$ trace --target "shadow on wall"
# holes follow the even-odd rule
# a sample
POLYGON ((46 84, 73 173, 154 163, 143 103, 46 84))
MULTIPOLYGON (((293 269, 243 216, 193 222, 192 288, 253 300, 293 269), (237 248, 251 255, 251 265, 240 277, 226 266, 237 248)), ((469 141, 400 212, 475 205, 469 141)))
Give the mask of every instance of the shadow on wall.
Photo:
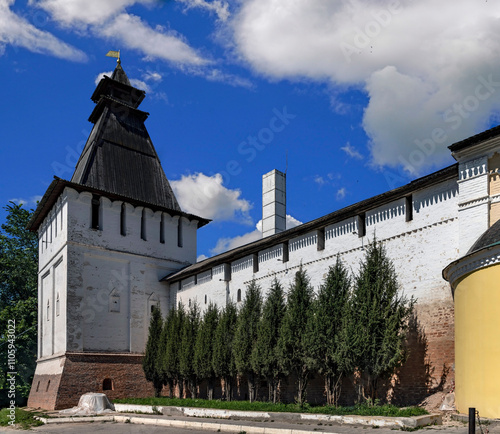
POLYGON ((388 390, 389 395, 392 395, 392 403, 396 405, 415 405, 420 403, 427 397, 437 392, 443 391, 446 384, 450 368, 445 363, 440 372, 436 372, 436 367, 430 364, 428 354, 428 343, 423 326, 420 323, 415 312, 410 319, 406 346, 407 350, 407 359, 403 366, 398 370, 396 378, 393 384, 392 391, 388 390))

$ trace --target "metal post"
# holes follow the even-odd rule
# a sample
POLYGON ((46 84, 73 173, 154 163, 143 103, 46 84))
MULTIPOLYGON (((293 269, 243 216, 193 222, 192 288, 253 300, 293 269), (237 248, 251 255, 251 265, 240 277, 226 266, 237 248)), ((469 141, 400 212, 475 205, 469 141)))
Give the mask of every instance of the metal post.
POLYGON ((475 416, 476 412, 475 408, 469 408, 469 434, 475 434, 475 416))

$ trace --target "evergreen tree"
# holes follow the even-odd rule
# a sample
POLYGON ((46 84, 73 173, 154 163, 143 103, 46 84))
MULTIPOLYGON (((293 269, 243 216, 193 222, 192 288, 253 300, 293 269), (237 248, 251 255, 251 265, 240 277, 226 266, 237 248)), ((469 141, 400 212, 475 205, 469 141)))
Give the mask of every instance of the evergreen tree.
POLYGON ((207 396, 209 400, 213 400, 213 395, 215 378, 215 374, 212 363, 213 355, 213 347, 215 332, 219 319, 219 314, 216 305, 210 303, 202 319, 197 333, 194 354, 194 371, 199 381, 207 381, 207 396))
POLYGON ((347 270, 337 256, 336 264, 330 267, 327 275, 319 290, 318 296, 313 305, 314 314, 310 318, 307 341, 310 345, 310 368, 318 370, 325 378, 325 387, 328 405, 333 405, 337 406, 341 388, 342 381, 347 369, 342 351, 349 343, 344 341, 345 335, 342 331, 347 305, 349 299, 351 282, 347 270))
POLYGON ((305 401, 306 390, 308 381, 311 374, 310 363, 309 343, 306 334, 309 318, 312 313, 313 291, 306 273, 301 266, 295 275, 294 281, 290 288, 288 295, 287 307, 281 328, 278 344, 279 363, 281 368, 287 375, 294 374, 297 380, 297 393, 296 400, 299 405, 303 405, 305 401))
POLYGON ((159 307, 154 307, 153 309, 149 327, 148 337, 146 345, 145 354, 143 360, 143 369, 147 380, 153 383, 156 397, 159 397, 161 393, 163 384, 163 380, 160 367, 158 363, 161 359, 159 356, 159 346, 163 325, 162 315, 159 307))
POLYGON ((194 363, 195 358, 194 358, 196 339, 200 321, 200 313, 198 305, 195 301, 189 309, 184 320, 181 335, 179 366, 180 375, 187 384, 192 398, 196 398, 197 394, 197 382, 194 363))
POLYGON ((8 212, 5 223, 1 225, 0 240, 0 331, 0 363, 3 368, 0 377, 0 406, 6 406, 10 404, 6 391, 9 385, 7 381, 7 360, 9 345, 8 325, 15 321, 16 375, 16 405, 25 405, 30 389, 36 365, 37 351, 37 331, 38 293, 37 289, 38 267, 38 238, 37 233, 28 231, 26 227, 33 214, 33 210, 24 209, 22 204, 16 204, 12 203, 3 208, 8 212))
POLYGON ((350 344, 345 353, 345 359, 349 364, 350 369, 359 373, 358 390, 358 400, 364 399, 372 402, 376 399, 379 380, 386 379, 403 363, 405 354, 404 345, 409 317, 413 309, 414 301, 399 293, 399 285, 393 263, 387 256, 384 246, 375 240, 366 248, 365 259, 361 262, 359 273, 355 278, 353 295, 346 328, 346 334, 349 339, 350 344))
POLYGON ((162 359, 161 369, 163 376, 164 384, 169 386, 169 395, 173 398, 175 385, 179 387, 179 396, 183 397, 183 384, 181 380, 179 366, 181 335, 182 326, 184 321, 185 314, 183 306, 180 302, 178 308, 171 310, 164 327, 164 335, 162 341, 165 342, 164 346, 163 361, 162 359))
POLYGON ((172 398, 173 396, 173 391, 174 383, 173 378, 169 378, 165 365, 166 361, 165 360, 166 355, 167 347, 171 338, 170 334, 170 330, 172 326, 172 322, 174 315, 175 310, 172 307, 169 311, 163 323, 163 327, 161 332, 158 351, 157 356, 157 365, 160 378, 161 378, 162 384, 169 387, 169 397, 172 398))
POLYGON ((253 348, 257 339, 257 331, 261 313, 262 302, 261 289, 254 280, 247 286, 245 298, 237 319, 233 351, 236 369, 238 374, 246 376, 248 384, 248 391, 250 403, 254 401, 256 396, 256 391, 257 375, 251 364, 251 356, 253 348))
POLYGON ((236 374, 236 368, 233 355, 233 351, 235 328, 237 320, 237 310, 235 304, 230 301, 221 313, 219 322, 215 331, 213 351, 212 365, 216 376, 222 379, 224 383, 224 398, 228 401, 232 400, 232 389, 234 378, 236 374))
POLYGON ((275 279, 273 282, 263 308, 262 316, 259 322, 257 333, 257 338, 251 356, 251 362, 254 371, 267 379, 269 393, 268 400, 277 403, 278 393, 278 386, 283 374, 279 364, 277 349, 277 345, 281 326, 286 309, 283 289, 280 283, 275 279))

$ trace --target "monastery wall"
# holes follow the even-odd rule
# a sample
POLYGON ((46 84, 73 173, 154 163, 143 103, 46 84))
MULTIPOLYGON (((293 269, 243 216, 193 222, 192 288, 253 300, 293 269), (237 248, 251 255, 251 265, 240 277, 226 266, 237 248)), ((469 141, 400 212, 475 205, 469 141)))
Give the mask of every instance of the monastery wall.
POLYGON ((442 269, 459 256, 458 188, 456 180, 452 179, 415 192, 408 198, 404 197, 366 212, 364 216, 366 235, 359 237, 363 230, 362 217, 354 216, 289 240, 287 244, 283 243, 233 261, 229 264, 219 264, 193 276, 171 284, 171 303, 180 302, 187 306, 196 301, 203 311, 211 301, 221 307, 230 299, 240 306, 245 297, 246 288, 253 278, 260 285, 265 296, 274 278, 278 279, 287 292, 300 265, 306 269, 312 285, 317 292, 330 266, 334 264, 338 254, 354 277, 365 254, 364 247, 375 238, 383 243, 395 267, 402 291, 405 295, 416 299, 416 316, 413 320, 410 339, 413 343, 409 359, 401 371, 401 377, 396 390, 407 398, 410 394, 416 401, 430 391, 450 383, 453 378, 454 349, 453 336, 453 301, 449 285, 442 277, 442 269), (283 250, 288 248, 288 261, 283 262, 283 250), (411 204, 412 213, 408 213, 406 207, 411 204), (324 244, 321 239, 324 232, 324 244))

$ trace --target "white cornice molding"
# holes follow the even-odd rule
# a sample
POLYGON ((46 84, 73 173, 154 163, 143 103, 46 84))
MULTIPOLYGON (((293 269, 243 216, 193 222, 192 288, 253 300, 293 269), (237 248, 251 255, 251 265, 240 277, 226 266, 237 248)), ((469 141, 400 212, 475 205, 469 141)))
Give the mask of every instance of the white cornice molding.
POLYGON ((500 136, 496 136, 485 141, 479 144, 472 145, 466 148, 452 153, 452 155, 457 161, 461 163, 472 159, 484 156, 488 156, 493 155, 496 151, 500 150, 500 136))
POLYGON ((451 285, 454 293, 457 281, 466 275, 483 268, 498 264, 500 264, 500 244, 485 248, 461 258, 448 265, 443 271, 443 276, 451 285))

